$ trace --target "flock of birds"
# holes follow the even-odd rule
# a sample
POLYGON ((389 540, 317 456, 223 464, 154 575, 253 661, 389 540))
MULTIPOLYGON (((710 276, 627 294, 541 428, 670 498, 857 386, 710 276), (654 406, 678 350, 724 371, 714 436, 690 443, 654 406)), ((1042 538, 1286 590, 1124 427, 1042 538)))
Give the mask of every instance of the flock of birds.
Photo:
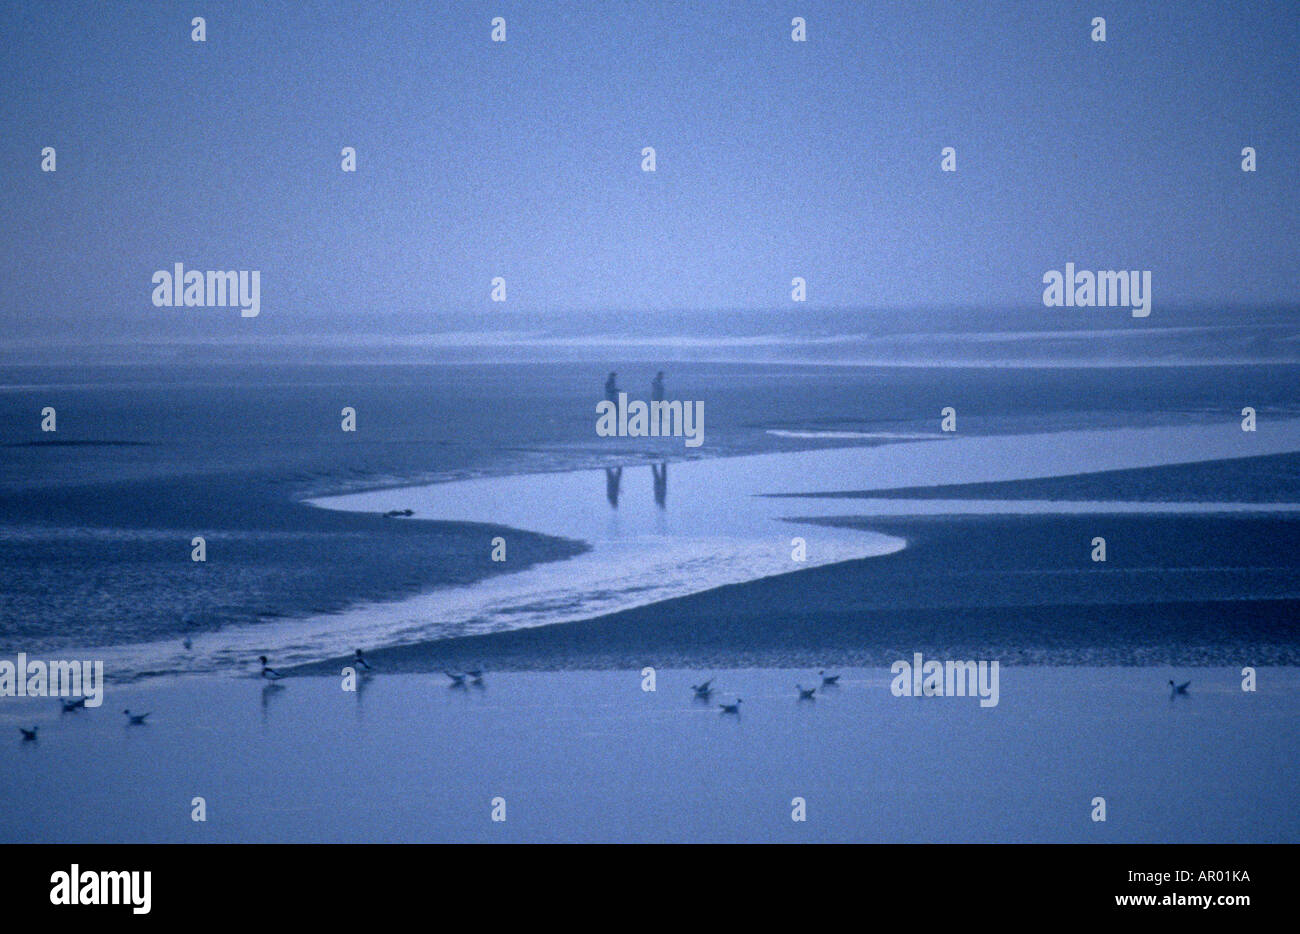
MULTIPOLYGON (((817 691, 830 687, 837 687, 840 675, 827 675, 824 669, 818 672, 822 679, 820 686, 804 689, 801 684, 795 684, 799 701, 813 701, 817 691)), ((709 701, 714 693, 712 686, 714 678, 697 685, 692 685, 692 689, 697 700, 709 701)), ((1171 699, 1181 695, 1187 695, 1191 681, 1177 683, 1171 679, 1168 683, 1171 690, 1171 699)), ((739 715, 739 708, 744 699, 737 697, 733 704, 718 703, 718 706, 723 714, 739 715)))
MULTIPOLYGON (((808 701, 815 700, 816 691, 830 687, 837 687, 840 675, 827 675, 824 669, 817 672, 822 679, 820 686, 805 689, 799 683, 795 683, 799 701, 808 701)), ((691 686, 696 700, 709 701, 715 692, 712 686, 714 679, 711 678, 700 684, 691 686)), ((723 703, 718 704, 722 714, 739 715, 739 708, 744 699, 737 697, 734 703, 729 704, 723 703)))
MULTIPOLYGON (((452 671, 444 670, 443 672, 450 681, 450 688, 465 688, 469 685, 484 687, 484 672, 480 669, 470 669, 463 671, 452 671)), ((273 682, 283 679, 284 674, 269 666, 267 656, 260 656, 259 660, 262 666, 261 675, 264 680, 273 682)), ((358 670, 365 676, 373 672, 374 668, 365 657, 361 649, 355 649, 352 661, 358 670)))
MULTIPOLYGON (((483 672, 480 668, 463 671, 443 670, 453 689, 466 689, 469 685, 484 687, 483 672)), ((798 701, 813 701, 817 691, 838 686, 840 674, 829 675, 820 669, 821 685, 804 689, 800 683, 795 684, 798 701)), ((707 702, 716 694, 713 685, 715 679, 711 678, 699 684, 691 686, 695 699, 707 702)), ((283 673, 270 666, 268 657, 263 655, 259 657, 262 680, 276 682, 286 677, 283 673)), ((135 714, 129 708, 123 710, 127 726, 144 726, 151 713, 135 714)), ((60 701, 63 713, 73 713, 86 707, 86 697, 60 701)), ((365 658, 361 649, 356 649, 352 661, 363 673, 370 673, 375 669, 365 658)), ((734 703, 718 703, 722 715, 739 715, 742 698, 736 697, 734 703)), ((1181 695, 1187 695, 1191 682, 1176 683, 1172 678, 1169 682, 1171 699, 1181 695)), ((39 725, 35 725, 30 730, 19 726, 23 742, 37 741, 39 725)))
MULTIPOLYGON (((285 674, 270 666, 268 657, 263 655, 258 658, 261 666, 261 678, 268 682, 276 682, 285 678, 285 674)), ((152 712, 134 713, 128 708, 123 710, 127 726, 144 726, 152 712)), ((80 697, 69 700, 60 699, 62 713, 72 713, 86 708, 86 697, 80 697)), ((35 725, 30 729, 19 727, 23 742, 35 742, 38 737, 39 725, 35 725)), ((366 673, 373 670, 359 648, 354 653, 354 663, 366 673)), ((473 676, 475 684, 482 685, 482 671, 466 673, 473 676)), ((190 641, 187 637, 185 641, 188 649, 190 641)))
MULTIPOLYGON (((469 685, 484 687, 484 672, 480 669, 469 669, 464 671, 442 671, 450 681, 450 688, 465 688, 469 685)), ((259 661, 261 665, 261 676, 265 681, 276 682, 286 677, 283 673, 271 667, 267 656, 260 656, 259 661)), ((361 649, 355 649, 352 662, 364 677, 373 672, 374 668, 365 657, 361 649)))
MULTIPOLYGON (((72 713, 86 708, 86 697, 82 697, 71 700, 60 700, 62 713, 72 713)), ((136 714, 129 709, 124 709, 123 713, 127 718, 126 725, 131 726, 145 725, 150 713, 136 714)), ((33 725, 30 730, 23 727, 18 728, 24 742, 31 742, 37 740, 39 725, 33 725)))

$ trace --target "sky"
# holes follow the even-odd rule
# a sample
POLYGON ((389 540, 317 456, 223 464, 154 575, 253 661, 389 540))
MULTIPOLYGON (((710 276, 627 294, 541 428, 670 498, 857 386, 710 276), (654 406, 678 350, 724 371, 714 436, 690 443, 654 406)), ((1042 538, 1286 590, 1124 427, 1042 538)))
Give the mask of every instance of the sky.
POLYGON ((577 310, 622 321, 671 313, 702 320, 740 309, 789 307, 792 277, 808 281, 802 311, 923 307, 1042 308, 1043 273, 1073 261, 1079 268, 1152 270, 1154 306, 1297 304, 1300 3, 1286 2, 707 2, 227 3, 5 3, 0 9, 0 154, 5 180, 0 189, 0 343, 227 340, 296 335, 378 337, 520 325, 577 310), (243 319, 235 309, 154 307, 152 274, 180 262, 188 268, 260 270, 261 314, 243 319), (488 300, 493 276, 506 278, 506 305, 488 300), (57 172, 39 171, 43 146, 56 147, 57 172), (1242 147, 1257 149, 1258 172, 1241 172, 1242 147), (942 147, 956 148, 957 173, 940 171, 942 147), (356 147, 357 172, 340 171, 342 147, 356 147), (206 43, 190 40, 194 15, 206 17, 206 43), (490 41, 492 17, 506 18, 506 42, 490 41), (1106 42, 1091 41, 1092 17, 1106 17, 1106 42), (807 42, 791 41, 792 17, 806 19, 807 42), (644 146, 656 149, 656 172, 641 171, 644 146))

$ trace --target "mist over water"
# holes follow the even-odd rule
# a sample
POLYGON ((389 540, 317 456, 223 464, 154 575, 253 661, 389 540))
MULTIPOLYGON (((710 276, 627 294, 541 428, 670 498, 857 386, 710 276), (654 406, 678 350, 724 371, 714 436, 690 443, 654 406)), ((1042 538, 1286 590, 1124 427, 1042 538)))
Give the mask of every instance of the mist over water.
POLYGON ((612 310, 605 312, 556 311, 543 314, 509 311, 446 313, 417 323, 380 311, 369 314, 354 331, 294 331, 292 323, 269 321, 246 333, 210 320, 188 319, 183 336, 160 339, 156 333, 131 339, 63 344, 51 339, 0 342, 0 362, 48 364, 54 355, 70 363, 251 364, 522 363, 616 361, 921 366, 1143 366, 1300 363, 1300 307, 1158 307, 1149 319, 1134 320, 1122 309, 1035 308, 1001 309, 834 309, 797 307, 779 310, 612 310))

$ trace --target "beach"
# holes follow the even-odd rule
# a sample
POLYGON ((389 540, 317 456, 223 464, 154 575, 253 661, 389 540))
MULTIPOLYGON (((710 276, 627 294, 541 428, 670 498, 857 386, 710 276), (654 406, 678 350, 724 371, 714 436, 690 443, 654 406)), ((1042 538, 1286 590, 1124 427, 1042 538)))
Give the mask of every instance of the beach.
MULTIPOLYGON (((39 741, 0 744, 4 800, 0 840, 54 842, 1295 842, 1300 825, 1281 775, 1300 749, 1300 638, 1290 559, 1300 542, 1300 522, 1293 510, 1195 503, 1161 513, 1144 504, 1082 500, 1077 515, 1041 499, 1016 499, 1013 480, 961 493, 929 515, 892 509, 899 499, 829 497, 827 514, 784 517, 800 499, 773 497, 726 529, 715 520, 690 546, 738 556, 737 570, 785 550, 789 530, 848 549, 869 547, 868 555, 722 584, 715 577, 663 576, 681 550, 650 507, 633 507, 596 533, 578 508, 559 515, 548 509, 547 488, 566 496, 589 475, 580 473, 472 481, 480 486, 529 484, 533 496, 512 499, 547 521, 522 521, 585 543, 574 556, 461 585, 463 605, 543 622, 365 647, 372 672, 346 691, 348 674, 359 670, 350 652, 279 669, 284 679, 267 684, 247 661, 240 670, 110 683, 103 707, 64 714, 52 700, 9 699, 2 710, 5 728, 42 724, 39 741), (934 659, 997 660, 1001 682, 992 707, 975 697, 895 697, 890 666, 919 654, 934 659), (565 563, 591 557, 607 572, 610 549, 626 563, 657 560, 665 599, 616 588, 598 600, 536 601, 560 580, 572 588, 615 580, 566 572, 565 563), (1100 529, 1113 545, 1110 561, 1088 560, 1089 538, 1100 529), (485 669, 483 685, 459 686, 443 672, 485 669), (779 549, 761 547, 764 520, 784 527, 779 549), (124 709, 152 714, 145 726, 127 725, 124 709), (690 687, 707 679, 717 693, 700 701, 690 687), (870 515, 842 514, 848 504, 885 507, 870 515), (1169 680, 1193 682, 1187 696, 1172 696, 1169 680), (1095 797, 1106 798, 1108 818, 1094 822, 1095 797), (1243 669, 1253 669, 1256 690, 1243 691, 1243 669), (813 700, 799 701, 796 684, 817 689, 813 700), (582 618, 603 602, 625 608, 582 618), (820 687, 824 669, 840 676, 836 686, 820 687), (741 698, 737 716, 718 706, 741 698), (192 820, 198 797, 206 820, 192 820)), ((469 519, 476 506, 452 484, 355 494, 367 510, 443 497, 469 519)), ((446 589, 329 614, 386 614, 390 620, 456 604, 446 589)), ((725 461, 703 461, 694 472, 712 480, 726 476, 725 461)), ((1220 476, 1234 465, 1219 460, 1184 469, 1220 476)), ((1027 480, 1019 492, 1037 497, 1044 481, 1027 480)), ((1086 482, 1054 481, 1077 492, 1086 482)))
MULTIPOLYGON (((1116 4, 726 0, 722 3, 303 4, 286 0, 188 7, 69 1, 0 5, 5 54, 0 321, 0 843, 36 844, 0 900, 55 911, 93 906, 167 917, 217 901, 262 924, 333 894, 347 916, 429 906, 433 893, 406 850, 251 850, 241 844, 529 843, 1300 844, 1300 229, 1294 167, 1300 144, 1297 0, 1116 4)), ((874 879, 911 922, 944 912, 1082 916, 1088 908, 1267 906, 1271 858, 1219 850, 931 850, 874 879)))
MULTIPOLYGON (((1282 774, 1298 752, 1300 431, 1283 369, 1263 431, 1245 433, 1237 417, 1187 404, 1161 421, 1072 409, 1070 382, 1032 370, 1020 375, 1041 401, 964 419, 952 434, 931 423, 809 414, 846 379, 855 393, 885 378, 878 372, 699 368, 697 378, 722 386, 733 413, 708 421, 707 457, 683 449, 680 439, 594 440, 581 420, 506 422, 432 429, 410 442, 393 412, 377 438, 281 445, 273 417, 260 441, 211 458, 213 438, 232 437, 225 391, 193 418, 209 427, 181 445, 108 421, 92 444, 20 445, 2 476, 5 644, 40 655, 104 660, 104 706, 63 714, 54 699, 6 698, 0 709, 4 841, 71 842, 559 842, 1294 842, 1300 835, 1282 774), (999 666, 999 697, 895 697, 890 666, 917 658, 999 666), (782 410, 769 396, 773 379, 806 385, 806 408, 782 410), (359 648, 375 671, 345 690, 359 648), (446 672, 485 671, 483 685, 458 687, 446 672), (191 537, 206 534, 207 562, 191 561, 191 537), (31 463, 48 465, 41 483, 21 479, 31 463), (690 687, 711 679, 716 693, 696 701, 690 687), (1100 795, 1112 810, 1104 823, 1090 817, 1100 795), (1192 682, 1188 695, 1171 696, 1168 681, 1192 682), (265 654, 277 680, 258 677, 265 654), (151 716, 130 726, 123 709, 151 716), (77 481, 78 462, 99 476, 77 481)), ((551 369, 447 370, 423 371, 365 371, 367 398, 404 394, 435 407, 440 389, 463 383, 495 413, 551 369)), ((264 376, 282 415, 337 399, 346 369, 291 390, 264 376)), ((930 374, 1006 404, 1007 374, 972 370, 930 374)), ((1198 399, 1209 383, 1174 372, 1155 381, 1164 393, 1198 399)), ((82 405, 113 396, 88 383, 70 398, 82 405)))

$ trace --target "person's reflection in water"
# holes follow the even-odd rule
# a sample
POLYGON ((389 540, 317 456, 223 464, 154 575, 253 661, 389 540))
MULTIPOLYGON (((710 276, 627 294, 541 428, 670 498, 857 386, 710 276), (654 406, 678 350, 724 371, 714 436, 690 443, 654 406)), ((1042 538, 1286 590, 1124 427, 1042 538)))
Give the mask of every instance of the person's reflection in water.
POLYGON ((607 497, 612 507, 617 508, 621 482, 622 466, 613 468, 605 468, 606 477, 607 497))
POLYGON ((661 508, 665 508, 666 504, 667 480, 667 462, 662 462, 658 465, 651 464, 654 477, 654 496, 656 504, 661 508))

